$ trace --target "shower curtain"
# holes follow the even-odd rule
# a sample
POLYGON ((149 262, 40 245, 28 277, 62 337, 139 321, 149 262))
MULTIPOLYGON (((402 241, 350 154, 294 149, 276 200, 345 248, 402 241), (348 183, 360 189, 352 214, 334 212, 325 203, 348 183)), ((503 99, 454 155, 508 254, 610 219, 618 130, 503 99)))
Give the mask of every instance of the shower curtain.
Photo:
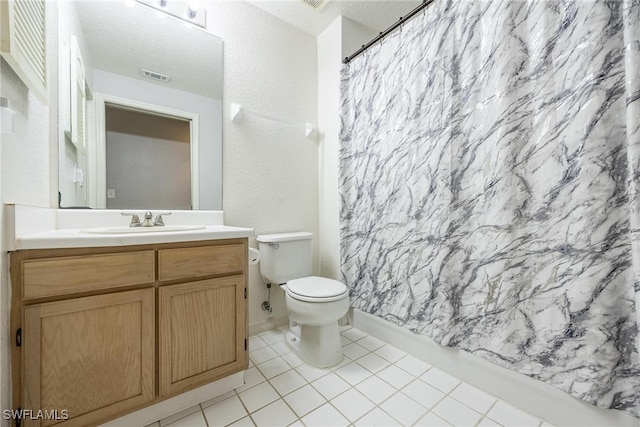
POLYGON ((438 0, 342 69, 340 174, 339 178, 342 278, 349 287, 352 306, 434 339, 442 345, 460 348, 508 368, 546 382, 595 405, 623 410, 640 418, 640 369, 638 327, 640 318, 640 0, 518 1, 438 0))

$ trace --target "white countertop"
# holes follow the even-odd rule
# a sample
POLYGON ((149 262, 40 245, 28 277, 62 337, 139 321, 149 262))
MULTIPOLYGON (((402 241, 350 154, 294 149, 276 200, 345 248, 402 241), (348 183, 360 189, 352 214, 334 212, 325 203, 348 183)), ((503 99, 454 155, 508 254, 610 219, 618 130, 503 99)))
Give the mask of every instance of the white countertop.
POLYGON ((87 228, 127 228, 130 219, 121 216, 120 211, 110 210, 65 210, 14 205, 8 205, 9 219, 13 224, 8 227, 8 231, 5 235, 8 250, 68 248, 115 246, 181 242, 254 237, 254 228, 247 228, 223 225, 223 215, 221 211, 172 211, 172 215, 165 217, 166 226, 200 226, 202 228, 174 231, 163 231, 156 229, 151 232, 134 232, 101 234, 95 233, 86 233, 87 228))
POLYGON ((250 237, 254 237, 254 230, 250 228, 244 228, 219 225, 210 225, 200 229, 192 230, 145 233, 107 234, 88 234, 79 229, 61 229, 23 235, 16 237, 15 250, 26 249, 74 248, 81 247, 122 246, 148 244, 180 242, 250 237))

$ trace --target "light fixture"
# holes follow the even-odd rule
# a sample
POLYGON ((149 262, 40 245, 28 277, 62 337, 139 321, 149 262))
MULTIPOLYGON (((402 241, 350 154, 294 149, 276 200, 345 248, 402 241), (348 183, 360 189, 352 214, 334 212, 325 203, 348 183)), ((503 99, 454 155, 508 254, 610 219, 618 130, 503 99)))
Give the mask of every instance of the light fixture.
POLYGON ((14 112, 10 109, 9 104, 9 99, 2 97, 0 97, 0 132, 5 133, 13 133, 13 118, 14 112))
POLYGON ((206 29, 206 9, 200 10, 200 6, 198 0, 137 0, 137 2, 174 17, 199 26, 206 29))

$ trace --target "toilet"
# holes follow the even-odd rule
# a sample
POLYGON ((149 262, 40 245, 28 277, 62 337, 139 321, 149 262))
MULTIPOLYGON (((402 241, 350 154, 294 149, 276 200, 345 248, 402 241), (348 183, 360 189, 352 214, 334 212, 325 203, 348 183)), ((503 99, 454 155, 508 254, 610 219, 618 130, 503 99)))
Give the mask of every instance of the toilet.
POLYGON ((347 312, 349 307, 348 289, 344 284, 336 280, 314 276, 310 276, 312 268, 312 234, 307 232, 297 232, 262 235, 257 236, 260 254, 260 271, 264 282, 279 285, 284 291, 288 315, 291 321, 291 326, 286 338, 288 345, 306 363, 319 367, 328 367, 339 363, 343 358, 338 322, 347 312))

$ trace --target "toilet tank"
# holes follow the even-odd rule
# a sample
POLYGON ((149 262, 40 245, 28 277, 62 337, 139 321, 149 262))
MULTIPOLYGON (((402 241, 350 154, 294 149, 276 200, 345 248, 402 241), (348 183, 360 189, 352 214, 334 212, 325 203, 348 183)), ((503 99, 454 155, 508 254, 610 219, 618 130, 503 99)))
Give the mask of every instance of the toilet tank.
POLYGON ((263 235, 257 236, 258 248, 261 254, 260 265, 260 272, 265 282, 273 284, 281 284, 293 279, 310 276, 312 269, 312 233, 306 232, 294 232, 290 233, 282 233, 263 235))

